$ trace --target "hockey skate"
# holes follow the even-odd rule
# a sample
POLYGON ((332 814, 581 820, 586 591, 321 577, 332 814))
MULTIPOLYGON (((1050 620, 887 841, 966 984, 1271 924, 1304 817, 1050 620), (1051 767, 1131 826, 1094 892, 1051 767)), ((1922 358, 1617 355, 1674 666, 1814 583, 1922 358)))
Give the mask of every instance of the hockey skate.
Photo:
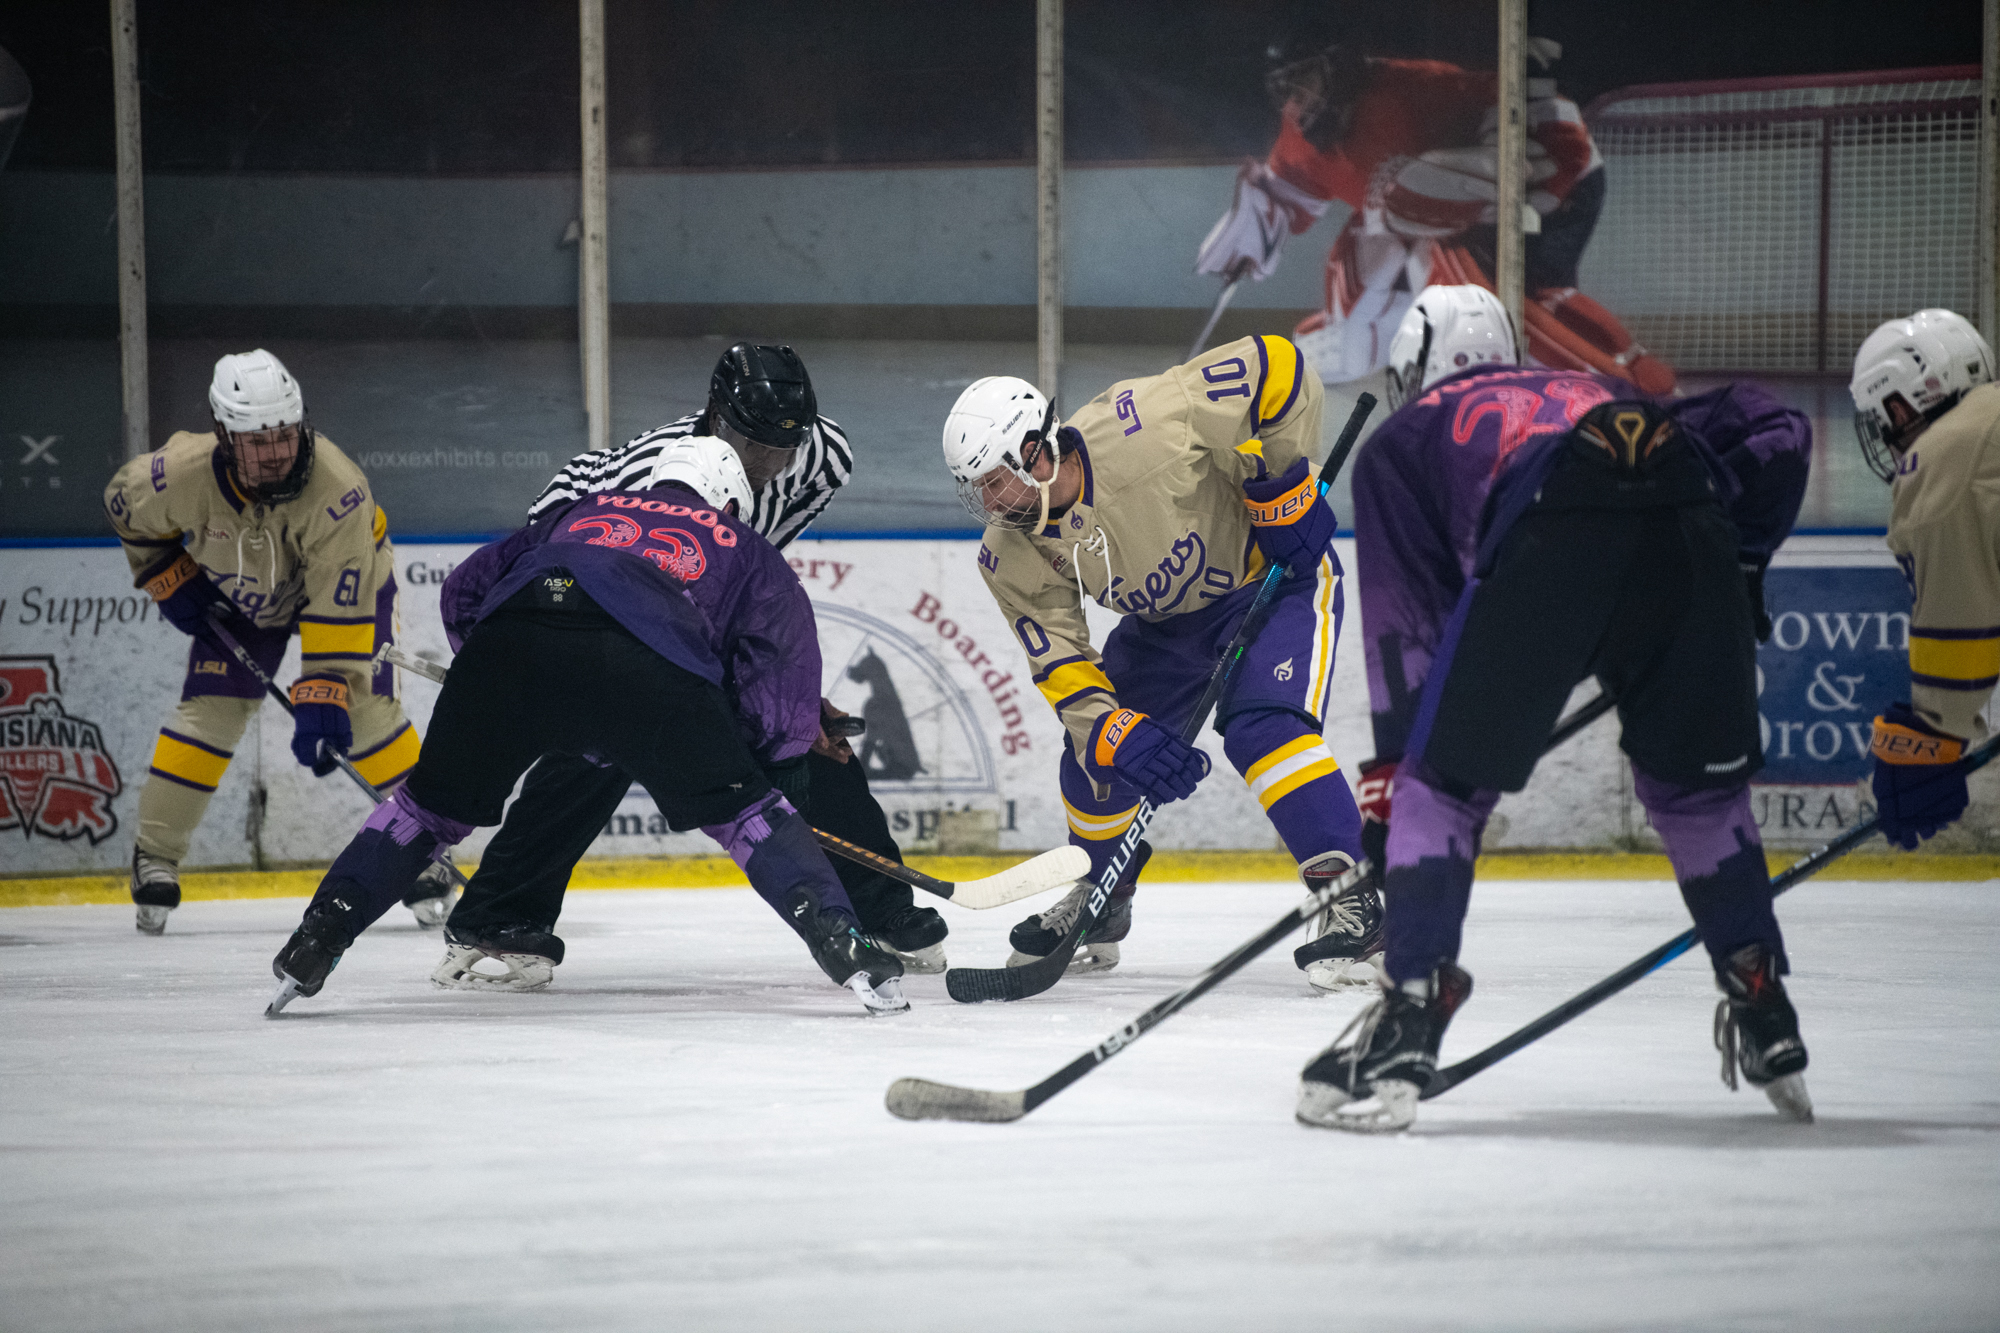
MULTIPOLYGON (((1379 874, 1372 874, 1329 903, 1314 919, 1308 942, 1294 950, 1294 960, 1315 992, 1331 992, 1362 985, 1378 985, 1386 979, 1381 968, 1385 921, 1379 874)), ((1299 874, 1308 889, 1317 889, 1347 873, 1355 863, 1345 852, 1329 851, 1301 865, 1299 874)))
POLYGON ((807 944, 815 961, 833 982, 851 989, 871 1015, 908 1012, 910 1005, 900 989, 904 966, 900 957, 870 934, 861 931, 852 917, 836 909, 822 909, 808 892, 800 888, 786 903, 784 913, 807 944))
POLYGON ((181 902, 177 863, 145 852, 135 846, 131 870, 130 893, 136 908, 136 928, 141 933, 157 936, 163 934, 169 914, 181 902))
POLYGON ((1804 1124, 1814 1121, 1813 1107, 1802 1076, 1809 1058, 1799 1033, 1797 1016, 1778 975, 1777 960, 1760 944, 1750 944, 1735 952, 1717 973, 1717 984, 1725 997, 1718 1003, 1714 1023, 1714 1039, 1721 1056, 1721 1079, 1732 1091, 1738 1089, 1738 1069, 1751 1086, 1761 1088, 1779 1113, 1804 1124))
POLYGON ((1419 1099, 1436 1071, 1436 1060, 1442 1037, 1454 1013, 1472 993, 1472 977, 1454 964, 1444 961, 1430 977, 1383 988, 1382 997, 1360 1015, 1302 1073, 1296 1117, 1302 1124, 1365 1133, 1386 1133, 1406 1130, 1415 1120, 1419 1099))
POLYGON ((895 953, 902 960, 906 974, 925 975, 943 973, 948 965, 942 942, 949 934, 947 923, 935 909, 917 906, 913 903, 899 909, 871 931, 877 941, 895 953))
POLYGON ((309 906, 301 924, 273 960, 272 971, 279 984, 265 1012, 267 1017, 276 1017, 295 997, 317 995, 354 937, 346 922, 350 912, 345 901, 338 898, 309 906))
POLYGON ((551 982, 554 969, 564 958, 564 943, 559 937, 526 925, 512 925, 490 930, 461 933, 445 927, 446 955, 430 976, 434 986, 443 989, 517 991, 539 990, 551 982))
MULTIPOLYGON (((1113 969, 1120 960, 1119 944, 1130 932, 1137 881, 1151 855, 1150 844, 1141 840, 1123 878, 1111 895, 1104 913, 1084 937, 1066 971, 1067 976, 1113 969)), ((1042 960, 1066 941, 1096 886, 1092 879, 1079 879, 1073 889, 1051 909, 1028 918, 1011 929, 1009 940, 1014 950, 1007 961, 1007 967, 1019 967, 1042 960)))
POLYGON ((457 900, 458 890, 449 868, 450 857, 447 851, 441 860, 430 865, 419 875, 402 901, 411 910, 420 928, 431 929, 443 926, 457 900))

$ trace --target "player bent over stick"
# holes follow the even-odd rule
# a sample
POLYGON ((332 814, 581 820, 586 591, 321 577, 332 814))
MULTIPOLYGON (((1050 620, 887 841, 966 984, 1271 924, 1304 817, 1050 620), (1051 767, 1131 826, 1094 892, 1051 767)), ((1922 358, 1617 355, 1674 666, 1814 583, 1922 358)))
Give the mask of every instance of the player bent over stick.
MULTIPOLYGON (((836 422, 821 414, 807 369, 791 347, 738 342, 725 351, 713 368, 706 406, 615 448, 578 455, 553 478, 527 510, 531 524, 592 493, 647 485, 663 452, 690 435, 714 435, 736 449, 753 491, 738 517, 781 551, 827 508, 850 476, 853 452, 836 422)), ((633 785, 629 773, 557 753, 535 763, 446 927, 452 950, 432 978, 445 987, 525 989, 548 982, 564 955, 564 942, 554 933, 570 875, 633 785), (528 960, 528 979, 515 968, 498 977, 458 945, 473 946, 483 957, 528 960)), ((844 738, 829 733, 770 776, 812 825, 893 861, 902 858, 864 767, 844 738)), ((910 887, 844 859, 834 865, 866 931, 899 953, 910 972, 943 972, 947 923, 935 909, 914 904, 910 887)), ((823 703, 829 722, 841 715, 823 703)))
POLYGON ((1394 816, 1386 833, 1386 979, 1381 998, 1304 1070, 1297 1115, 1304 1123, 1369 1132, 1407 1128, 1433 1072, 1444 1029, 1472 986, 1455 961, 1482 831, 1500 792, 1522 789, 1575 682, 1593 674, 1616 699, 1639 796, 1663 840, 1723 993, 1715 1028, 1729 1086, 1738 1071, 1795 1119, 1812 1116, 1802 1076, 1808 1057, 1780 977, 1789 969, 1746 785, 1762 762, 1754 689, 1762 564, 1789 531, 1803 492, 1810 435, 1802 418, 1739 386, 1673 404, 1610 400, 1625 387, 1601 376, 1511 369, 1511 336, 1495 351, 1485 339, 1508 326, 1478 288, 1426 290, 1396 338, 1415 331, 1430 356, 1392 362, 1391 396, 1419 393, 1383 424, 1355 470, 1356 519, 1378 741, 1394 744, 1394 816), (1452 374, 1459 352, 1484 349, 1499 362, 1452 374))
POLYGON ((1961 817, 1969 803, 1966 770, 1956 761, 1988 732, 1982 714, 2000 677, 2000 564, 1992 537, 2000 518, 2000 394, 1992 349, 1966 319, 1948 310, 1927 309, 1880 326, 1857 350, 1851 387, 1860 442, 1871 468, 1894 488, 1887 542, 1910 582, 1914 605, 1908 644, 1912 700, 1897 703, 1875 720, 1873 788, 1880 828, 1891 842, 1909 851, 1961 817))
MULTIPOLYGON (((140 931, 158 936, 180 900, 179 865, 248 723, 265 698, 266 686, 213 640, 207 629, 211 613, 271 676, 295 631, 300 637, 302 674, 293 688, 295 757, 322 777, 336 767, 323 749, 347 752, 363 777, 380 790, 400 782, 418 758, 419 738, 402 713, 391 668, 371 669, 373 654, 393 641, 397 590, 386 516, 373 501, 365 475, 336 445, 310 428, 299 384, 272 353, 260 349, 219 359, 209 394, 213 430, 175 433, 162 448, 124 464, 106 489, 105 506, 138 585, 154 597, 162 618, 193 638, 181 701, 159 736, 141 799, 130 883, 140 931)), ((423 926, 438 926, 451 908, 451 880, 438 866, 396 886, 423 926)))
POLYGON ((441 609, 457 658, 439 697, 425 750, 405 786, 376 810, 333 864, 273 968, 280 984, 271 1013, 297 995, 316 995, 348 945, 393 902, 398 886, 480 824, 496 824, 516 780, 545 753, 580 755, 616 765, 644 784, 675 831, 700 827, 728 850, 760 895, 794 928, 832 981, 851 988, 870 1012, 903 1012, 900 959, 859 928, 851 902, 807 826, 762 769, 804 753, 820 734, 820 659, 811 604, 783 557, 737 516, 751 497, 748 482, 730 445, 705 437, 678 441, 655 469, 664 486, 593 493, 478 551, 454 570, 441 591, 441 609))
MULTIPOLYGON (((1014 927, 1012 966, 1036 961, 1061 946, 1146 796, 1157 805, 1190 795, 1209 767, 1206 757, 1177 734, 1246 613, 1270 562, 1291 570, 1215 714, 1227 755, 1259 800, 1310 884, 1338 876, 1359 857, 1359 813, 1321 733, 1343 607, 1342 570, 1331 548, 1336 517, 1319 492, 1307 456, 1318 445, 1323 390, 1293 344, 1279 336, 1241 339, 1164 374, 1115 384, 1057 428, 1052 407, 1029 383, 1008 377, 982 378, 960 396, 945 424, 944 454, 970 512, 988 524, 978 558, 988 586, 1029 657, 1035 682, 1067 728, 1058 777, 1074 844, 1091 855, 1091 873, 1055 907, 1014 927), (1091 645, 1082 605, 1086 596, 1124 615, 1099 654, 1091 645)), ((1149 848, 1141 842, 1129 873, 1069 964, 1075 972, 1110 968, 1131 926, 1133 894, 1149 848)), ((1329 953, 1357 963, 1375 948, 1376 905, 1366 890, 1336 902, 1321 925, 1329 953)))

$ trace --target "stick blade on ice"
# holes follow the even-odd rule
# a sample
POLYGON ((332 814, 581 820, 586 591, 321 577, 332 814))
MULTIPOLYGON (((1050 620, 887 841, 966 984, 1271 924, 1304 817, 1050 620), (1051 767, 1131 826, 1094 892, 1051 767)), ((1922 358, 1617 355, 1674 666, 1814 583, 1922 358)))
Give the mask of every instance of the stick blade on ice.
POLYGON ((1018 1120, 1026 1113, 1024 1092, 994 1092, 959 1087, 916 1078, 902 1078, 891 1083, 884 1101, 891 1114, 906 1120, 943 1119, 960 1121, 996 1123, 1018 1120))
POLYGON ((1011 1002, 1039 994, 1053 987, 1062 977, 1073 959, 1082 931, 1072 931, 1072 937, 1047 957, 1021 966, 994 968, 950 968, 946 974, 946 987, 950 998, 959 1003, 1011 1002))
POLYGON ((973 909, 984 909, 1002 905, 1070 884, 1089 873, 1089 856, 1082 848, 1066 845, 1043 853, 995 875, 957 884, 951 902, 973 909))

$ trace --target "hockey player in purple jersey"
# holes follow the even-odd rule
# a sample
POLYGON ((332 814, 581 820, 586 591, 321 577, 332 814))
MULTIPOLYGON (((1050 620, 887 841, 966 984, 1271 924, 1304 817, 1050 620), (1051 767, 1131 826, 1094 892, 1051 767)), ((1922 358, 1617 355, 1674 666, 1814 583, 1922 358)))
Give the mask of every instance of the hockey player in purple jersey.
POLYGON ((1353 474, 1358 568, 1377 758, 1365 771, 1364 807, 1378 821, 1369 840, 1386 874, 1386 978, 1380 1000, 1304 1071, 1297 1117, 1308 1124, 1371 1132, 1407 1128, 1434 1068, 1443 1031, 1472 984, 1455 962, 1481 834, 1499 794, 1523 787, 1574 684, 1593 674, 1616 700, 1637 794, 1664 843, 1724 994, 1715 1029, 1730 1087, 1739 1072, 1790 1116, 1809 1120, 1804 1046, 1780 977, 1789 970, 1746 786, 1762 761, 1755 697, 1755 639, 1768 632, 1761 572, 1795 520, 1806 480, 1811 435, 1805 418, 1745 385, 1664 404, 1631 398, 1629 385, 1593 375, 1516 368, 1504 315, 1483 289, 1431 289, 1422 294, 1397 336, 1389 392, 1401 404, 1364 449, 1353 474))
POLYGON ((480 825, 496 825, 517 779, 544 753, 583 755, 617 765, 645 786, 675 831, 700 827, 727 850, 762 897, 795 929, 830 979, 853 990, 871 1012, 902 1012, 901 960, 858 926, 850 900, 805 822, 765 776, 763 767, 801 756, 821 733, 820 659, 811 604, 788 563, 735 513, 746 508, 751 489, 732 448, 704 436, 677 442, 652 475, 655 487, 594 492, 542 515, 540 521, 476 552, 454 570, 441 591, 441 613, 458 658, 439 697, 424 748, 408 782, 376 810, 333 864, 272 970, 281 982, 270 1012, 319 989, 353 939, 394 903, 417 872, 480 825))

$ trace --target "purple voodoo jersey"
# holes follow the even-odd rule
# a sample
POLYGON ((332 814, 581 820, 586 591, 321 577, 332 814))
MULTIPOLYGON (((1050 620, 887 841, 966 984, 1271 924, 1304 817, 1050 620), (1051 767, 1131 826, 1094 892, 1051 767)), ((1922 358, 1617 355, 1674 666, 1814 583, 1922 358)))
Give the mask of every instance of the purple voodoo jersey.
MULTIPOLYGON (((1594 374, 1513 368, 1471 370, 1444 380, 1391 415, 1359 451, 1352 478, 1363 631, 1376 755, 1384 759, 1401 758, 1441 631, 1467 584, 1479 546, 1481 516, 1498 476, 1532 470, 1585 413, 1600 403, 1639 396, 1629 383, 1594 374)), ((1809 420, 1750 384, 1738 384, 1663 404, 1727 481, 1726 508, 1738 527, 1741 563, 1761 568, 1789 533, 1803 498, 1811 443, 1809 420)))
POLYGON ((542 513, 536 523, 479 549, 451 573, 441 590, 440 609, 455 652, 478 623, 531 581, 556 567, 569 571, 602 609, 661 656, 727 690, 735 706, 746 743, 764 763, 803 755, 820 733, 821 661, 810 600, 782 555, 748 526, 714 509, 688 488, 672 483, 652 490, 596 492, 542 513))

